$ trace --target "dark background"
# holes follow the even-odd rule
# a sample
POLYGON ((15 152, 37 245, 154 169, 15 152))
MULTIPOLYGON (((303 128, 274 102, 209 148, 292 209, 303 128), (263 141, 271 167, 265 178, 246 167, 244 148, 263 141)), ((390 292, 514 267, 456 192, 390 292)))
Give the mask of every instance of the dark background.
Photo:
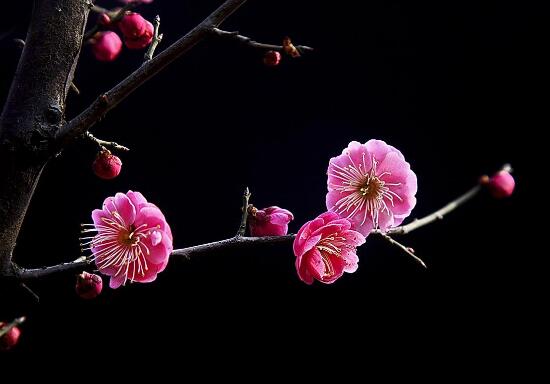
MULTIPOLYGON (((542 104, 532 90, 537 89, 541 26, 535 20, 537 9, 486 1, 467 2, 351 1, 331 2, 289 1, 250 1, 222 26, 237 31, 263 42, 278 43, 286 35, 317 50, 297 60, 286 59, 275 69, 261 65, 262 52, 230 42, 206 41, 133 94, 93 129, 96 135, 131 147, 131 152, 120 155, 124 164, 121 176, 112 181, 98 180, 90 170, 96 148, 88 143, 78 143, 53 160, 43 174, 17 248, 16 261, 30 267, 78 258, 79 223, 90 222, 90 212, 117 191, 138 190, 163 210, 173 230, 176 248, 232 237, 238 227, 242 189, 249 185, 255 206, 279 205, 294 212, 296 220, 289 226, 292 231, 325 210, 326 170, 329 158, 340 153, 350 140, 383 139, 401 150, 418 176, 418 203, 411 217, 426 215, 470 188, 481 174, 497 170, 505 161, 513 164, 518 188, 511 199, 497 201, 484 194, 439 222, 400 239, 426 261, 430 269, 424 271, 407 256, 373 235, 360 250, 360 269, 329 286, 318 283, 308 287, 297 279, 291 248, 280 246, 253 252, 230 252, 175 262, 150 285, 135 284, 113 291, 108 288, 93 302, 79 300, 74 293, 74 275, 29 284, 42 298, 39 306, 25 293, 13 293, 19 305, 0 308, 4 315, 27 314, 20 344, 12 356, 93 356, 104 351, 124 351, 124 356, 161 355, 176 350, 183 362, 225 360, 242 347, 236 359, 261 358, 281 346, 290 362, 301 349, 320 354, 339 349, 344 342, 375 353, 381 361, 403 355, 421 359, 416 348, 425 347, 444 361, 447 352, 464 347, 469 351, 464 359, 446 361, 457 369, 482 363, 488 350, 509 357, 516 353, 509 345, 524 338, 525 329, 511 319, 520 312, 526 315, 532 291, 528 284, 540 254, 520 250, 531 202, 527 200, 531 168, 525 157, 537 144, 526 144, 530 129, 538 126, 536 115, 542 104)), ((82 94, 68 96, 68 119, 139 65, 143 52, 125 50, 115 63, 97 63, 85 47, 75 80, 82 94)), ((160 13, 164 37, 159 51, 186 32, 222 2, 218 0, 177 2, 159 0, 140 9, 148 19, 160 13)), ((0 100, 4 100, 19 55, 11 39, 24 36, 31 1, 20 1, 2 15, 2 31, 12 31, 1 42, 0 100)))

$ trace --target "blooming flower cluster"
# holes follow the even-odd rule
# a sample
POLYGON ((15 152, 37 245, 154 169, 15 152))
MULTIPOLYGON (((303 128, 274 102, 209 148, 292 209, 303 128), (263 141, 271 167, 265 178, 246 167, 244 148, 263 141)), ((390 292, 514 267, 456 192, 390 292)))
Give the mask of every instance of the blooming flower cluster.
POLYGON ((355 249, 364 243, 367 236, 374 230, 386 231, 390 228, 398 225, 410 214, 416 203, 417 181, 416 176, 404 158, 400 151, 380 140, 371 140, 363 144, 351 142, 341 155, 333 158, 329 161, 326 203, 328 212, 322 214, 315 219, 304 224, 298 233, 294 242, 294 251, 296 258, 296 269, 301 280, 311 285, 315 280, 325 283, 333 283, 346 272, 351 273, 357 269, 358 258, 355 249))

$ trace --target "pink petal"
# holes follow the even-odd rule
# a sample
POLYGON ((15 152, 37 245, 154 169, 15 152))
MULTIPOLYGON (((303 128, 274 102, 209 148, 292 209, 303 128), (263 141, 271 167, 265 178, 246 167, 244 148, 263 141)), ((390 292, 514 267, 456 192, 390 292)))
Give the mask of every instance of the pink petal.
POLYGON ((365 145, 370 155, 375 157, 378 163, 382 162, 389 153, 395 153, 396 156, 402 160, 404 160, 404 157, 401 152, 394 147, 389 145, 381 140, 372 139, 365 143, 365 145))
POLYGON ((363 223, 364 217, 364 210, 363 213, 359 215, 356 215, 349 220, 352 222, 352 229, 358 232, 364 236, 368 236, 374 228, 374 224, 369 213, 368 213, 365 221, 363 223))
POLYGON ((148 205, 144 206, 142 205, 137 214, 134 225, 138 227, 146 223, 147 228, 152 228, 157 227, 162 231, 170 233, 169 231, 166 231, 166 227, 169 227, 161 211, 157 207, 148 205))
POLYGON ((306 267, 306 264, 302 262, 304 258, 300 257, 299 256, 296 260, 295 264, 298 275, 300 279, 304 282, 309 285, 313 284, 314 280, 313 276, 309 272, 306 267))
POLYGON ((148 248, 150 253, 146 257, 147 261, 156 264, 160 264, 164 262, 169 256, 173 248, 171 240, 166 236, 162 236, 159 243, 155 245, 152 244, 151 238, 146 239, 145 242, 148 248))
POLYGON ((293 218, 291 214, 290 215, 286 213, 274 213, 270 215, 270 221, 272 224, 279 225, 287 225, 293 218))
POLYGON ((146 204, 148 202, 145 198, 140 192, 136 192, 129 190, 127 194, 128 197, 134 206, 137 208, 142 204, 146 204))
POLYGON ((136 214, 136 209, 130 200, 125 194, 121 193, 117 193, 115 196, 114 203, 118 212, 126 224, 129 226, 134 223, 135 218, 136 214))
POLYGON ((112 289, 116 289, 120 287, 124 282, 126 278, 124 274, 122 273, 117 276, 113 276, 110 278, 109 287, 112 289))

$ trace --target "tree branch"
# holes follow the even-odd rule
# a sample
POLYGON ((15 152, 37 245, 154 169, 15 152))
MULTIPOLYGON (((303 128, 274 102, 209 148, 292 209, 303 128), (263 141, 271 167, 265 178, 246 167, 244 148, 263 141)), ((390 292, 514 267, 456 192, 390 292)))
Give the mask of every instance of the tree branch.
POLYGON ((426 264, 423 261, 423 260, 416 256, 411 250, 411 249, 405 246, 399 242, 395 240, 386 234, 381 232, 377 232, 378 235, 382 236, 382 237, 393 245, 397 246, 399 248, 414 259, 421 265, 425 268, 427 268, 426 264))
MULTIPOLYGON (((231 249, 246 249, 280 243, 291 243, 296 235, 287 235, 285 236, 251 237, 236 236, 232 238, 205 244, 174 250, 170 255, 170 259, 182 257, 188 259, 192 256, 200 255, 224 251, 231 249)), ((72 262, 46 267, 30 269, 25 269, 19 268, 17 274, 18 278, 24 280, 29 280, 41 278, 63 272, 78 272, 90 268, 93 264, 91 259, 80 258, 72 262)))
MULTIPOLYGON (((242 229, 246 227, 246 220, 248 203, 250 195, 247 187, 243 196, 243 215, 241 219, 241 225, 236 236, 232 238, 200 245, 175 250, 171 253, 170 258, 181 257, 189 258, 193 256, 223 251, 231 249, 242 249, 259 246, 281 243, 290 243, 295 240, 295 235, 256 237, 244 237, 242 229)), ((445 215, 472 199, 481 189, 481 185, 477 185, 467 192, 435 212, 423 218, 406 225, 393 228, 384 233, 379 230, 372 231, 372 234, 379 235, 411 256, 425 268, 425 263, 408 248, 402 244, 393 239, 388 235, 401 235, 409 233, 414 230, 438 220, 442 219, 445 215)), ((71 263, 66 263, 54 266, 34 269, 22 269, 18 268, 18 277, 23 280, 39 278, 60 272, 83 270, 91 265, 91 260, 81 258, 71 263)), ((501 169, 511 171, 510 165, 506 164, 501 169)))
POLYGON ((387 230, 387 234, 392 235, 403 235, 438 220, 442 220, 444 216, 457 208, 473 198, 481 189, 481 185, 476 185, 464 194, 449 203, 440 209, 420 219, 415 219, 412 223, 387 230))
POLYGON ((103 94, 85 110, 62 127, 58 132, 56 139, 58 149, 67 144, 85 132, 107 113, 145 82, 157 74, 165 67, 184 54, 210 34, 213 28, 217 27, 227 18, 246 2, 246 0, 226 0, 223 4, 202 22, 181 38, 151 60, 147 60, 136 70, 125 79, 109 91, 103 94))
MULTIPOLYGON (((211 31, 218 37, 225 38, 239 42, 250 47, 255 48, 269 50, 283 51, 284 49, 282 45, 277 45, 261 43, 255 41, 248 37, 241 35, 237 32, 231 32, 223 30, 215 28, 211 31)), ((314 50, 312 47, 301 45, 296 46, 296 48, 301 53, 308 53, 314 50)))

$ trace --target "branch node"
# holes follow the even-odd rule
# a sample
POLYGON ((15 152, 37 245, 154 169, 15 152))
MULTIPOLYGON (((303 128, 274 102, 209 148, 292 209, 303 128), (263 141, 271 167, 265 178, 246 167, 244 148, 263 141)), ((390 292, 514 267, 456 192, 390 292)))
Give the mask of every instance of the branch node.
POLYGON ((123 146, 113 141, 107 141, 97 138, 92 134, 88 131, 82 136, 94 142, 102 149, 106 148, 104 147, 109 147, 117 150, 124 151, 129 151, 131 150, 127 147, 123 146))
POLYGON ((154 52, 158 44, 162 41, 163 35, 164 34, 159 34, 160 22, 160 16, 156 15, 154 22, 154 35, 151 43, 144 57, 146 61, 148 61, 152 59, 154 54, 154 52))
POLYGON ((249 200, 251 196, 251 194, 248 187, 246 187, 243 195, 243 199, 241 223, 240 224, 239 229, 235 237, 238 238, 244 236, 244 235, 246 231, 246 227, 248 215, 249 200))

